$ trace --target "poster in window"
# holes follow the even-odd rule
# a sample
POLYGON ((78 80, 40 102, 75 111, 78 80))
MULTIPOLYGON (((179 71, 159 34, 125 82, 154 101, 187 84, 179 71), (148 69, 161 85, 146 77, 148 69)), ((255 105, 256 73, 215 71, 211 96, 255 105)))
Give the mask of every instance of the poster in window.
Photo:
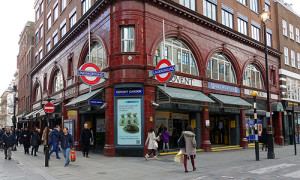
POLYGON ((119 145, 141 145, 141 99, 137 98, 121 98, 117 100, 117 136, 118 134, 117 139, 119 145))

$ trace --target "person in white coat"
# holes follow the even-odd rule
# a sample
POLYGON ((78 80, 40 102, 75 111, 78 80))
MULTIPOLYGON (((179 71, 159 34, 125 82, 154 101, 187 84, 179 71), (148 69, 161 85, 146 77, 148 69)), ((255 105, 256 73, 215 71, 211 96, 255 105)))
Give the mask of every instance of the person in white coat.
POLYGON ((154 158, 155 160, 159 160, 158 159, 156 155, 156 149, 158 148, 158 144, 157 142, 159 139, 160 135, 159 135, 156 137, 155 133, 153 128, 151 126, 149 133, 148 131, 148 136, 146 141, 145 144, 146 146, 148 143, 148 149, 151 150, 148 154, 145 155, 146 160, 148 160, 148 159, 153 152, 154 158))

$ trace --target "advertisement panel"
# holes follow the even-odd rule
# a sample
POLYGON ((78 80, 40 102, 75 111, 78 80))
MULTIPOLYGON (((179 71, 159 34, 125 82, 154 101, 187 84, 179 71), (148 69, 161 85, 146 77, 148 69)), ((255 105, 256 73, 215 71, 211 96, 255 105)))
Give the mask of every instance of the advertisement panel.
POLYGON ((117 144, 120 145, 141 145, 141 117, 142 119, 141 112, 141 98, 120 98, 118 99, 117 100, 117 144))

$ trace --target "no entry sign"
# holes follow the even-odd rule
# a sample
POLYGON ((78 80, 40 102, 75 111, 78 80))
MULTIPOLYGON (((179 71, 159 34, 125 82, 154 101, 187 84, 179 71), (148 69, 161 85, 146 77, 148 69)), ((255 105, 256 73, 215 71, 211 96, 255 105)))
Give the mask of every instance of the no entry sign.
POLYGON ((101 80, 99 79, 104 78, 106 77, 106 73, 100 71, 99 67, 95 64, 91 63, 86 63, 82 65, 78 71, 77 69, 76 75, 81 77, 81 78, 84 83, 88 85, 92 85, 96 84, 101 80))
POLYGON ((52 103, 48 103, 44 105, 44 111, 47 113, 53 113, 54 109, 55 109, 53 104, 52 103))
POLYGON ((156 79, 161 82, 165 82, 164 83, 168 82, 172 79, 174 75, 176 70, 176 66, 174 65, 172 61, 165 59, 162 60, 158 63, 155 70, 153 70, 151 76, 156 76, 156 79))

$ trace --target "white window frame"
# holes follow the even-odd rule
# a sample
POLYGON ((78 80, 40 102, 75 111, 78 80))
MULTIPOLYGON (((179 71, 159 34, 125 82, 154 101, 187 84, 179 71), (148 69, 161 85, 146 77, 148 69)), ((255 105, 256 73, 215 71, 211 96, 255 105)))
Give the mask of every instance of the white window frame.
POLYGON ((248 22, 240 18, 238 18, 238 31, 243 34, 246 35, 248 35, 248 22))
POLYGON ((47 15, 47 30, 51 30, 50 29, 52 25, 51 16, 51 10, 47 15))
POLYGON ((300 43, 299 30, 298 28, 295 29, 296 33, 295 32, 296 35, 296 42, 300 43))
POLYGON ((217 19, 217 5, 213 3, 212 2, 207 0, 203 0, 203 15, 211 19, 216 21, 217 19))
POLYGON ((294 40, 294 28, 292 24, 289 24, 289 25, 290 39, 294 40))
MULTIPOLYGON (((135 26, 121 26, 121 52, 135 52, 135 26), (128 31, 130 35, 130 28, 133 28, 133 37, 127 38, 122 39, 122 34, 125 30, 127 28, 128 28, 127 33, 128 31), (130 50, 131 49, 130 46, 130 42, 133 42, 133 50, 134 51, 130 50), (126 45, 124 44, 125 42, 126 44, 126 45)), ((123 35, 124 38, 126 36, 124 35, 123 35)))
POLYGON ((247 6, 247 0, 237 0, 238 2, 246 6, 247 6))
POLYGON ((223 9, 222 10, 222 24, 228 27, 233 29, 233 14, 223 9))
POLYGON ((42 14, 44 9, 44 4, 43 0, 41 0, 40 5, 40 14, 42 14))
POLYGON ((66 33, 67 31, 66 27, 67 29, 66 24, 66 19, 64 19, 60 25, 60 32, 62 38, 66 33))
POLYGON ((258 41, 260 41, 260 28, 257 27, 253 25, 251 25, 251 28, 252 38, 258 41))
POLYGON ((46 53, 48 53, 51 49, 51 38, 48 38, 48 39, 46 43, 46 53))
POLYGON ((250 9, 255 12, 258 13, 258 8, 259 10, 258 5, 258 0, 250 0, 250 9))
POLYGON ((58 18, 59 15, 58 10, 58 1, 56 1, 56 2, 53 6, 53 22, 55 22, 58 18))
POLYGON ((90 9, 91 5, 91 0, 81 0, 82 8, 82 16, 84 14, 90 9))
POLYGON ((180 0, 179 2, 181 5, 186 7, 190 9, 195 11, 196 9, 196 2, 195 1, 197 0, 180 0))
POLYGON ((270 47, 272 47, 272 34, 267 32, 267 45, 270 47))
POLYGON ((43 57, 43 52, 42 45, 39 49, 38 56, 39 54, 39 62, 43 57))
POLYGON ((61 12, 63 12, 67 5, 67 0, 61 0, 61 12))
POLYGON ((295 51, 293 50, 291 50, 291 65, 292 67, 296 67, 295 56, 295 51))
POLYGON ((257 67, 255 65, 251 64, 247 66, 243 75, 243 85, 250 87, 261 89, 264 89, 264 80, 261 73, 257 67), (254 80, 254 84, 253 86, 252 79, 252 72, 254 72, 255 79, 254 80), (259 75, 259 86, 261 87, 257 87, 257 75, 259 75), (249 74, 246 73, 249 72, 249 74))
POLYGON ((77 20, 76 7, 69 13, 69 23, 70 21, 69 25, 70 23, 70 28, 71 28, 76 24, 77 20))
POLYGON ((282 19, 282 23, 283 33, 284 36, 287 36, 287 22, 286 21, 282 19))
POLYGON ((58 30, 56 29, 57 30, 53 33, 52 37, 53 41, 53 46, 55 46, 55 45, 58 41, 58 30), (56 38, 56 42, 55 40, 56 38))
POLYGON ((298 69, 300 69, 300 53, 297 53, 297 57, 298 69))
POLYGON ((287 47, 284 47, 284 56, 285 64, 288 65, 289 65, 289 51, 287 47))

